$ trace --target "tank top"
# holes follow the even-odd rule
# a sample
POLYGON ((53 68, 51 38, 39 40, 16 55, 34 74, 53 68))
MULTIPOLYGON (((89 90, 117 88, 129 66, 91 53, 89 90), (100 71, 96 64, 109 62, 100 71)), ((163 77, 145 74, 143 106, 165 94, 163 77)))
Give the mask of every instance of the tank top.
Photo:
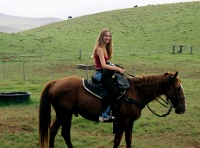
MULTIPOLYGON (((96 70, 101 69, 102 69, 101 63, 99 57, 100 56, 95 56, 95 66, 96 70)), ((105 61, 106 63, 108 61, 108 57, 105 57, 104 55, 105 61)))

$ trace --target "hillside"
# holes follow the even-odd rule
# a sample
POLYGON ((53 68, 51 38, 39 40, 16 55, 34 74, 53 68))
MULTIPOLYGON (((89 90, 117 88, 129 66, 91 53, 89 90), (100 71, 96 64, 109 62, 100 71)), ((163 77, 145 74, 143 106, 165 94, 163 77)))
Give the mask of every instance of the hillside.
POLYGON ((62 19, 56 18, 33 18, 23 17, 13 16, 7 15, 0 13, 0 32, 13 33, 35 28, 38 27, 49 24, 56 22, 62 21, 62 19))
MULTIPOLYGON (((124 9, 93 14, 62 21, 17 33, 7 34, 9 33, 0 33, 0 60, 6 63, 25 62, 32 67, 33 63, 37 63, 42 67, 45 62, 47 70, 53 62, 58 69, 58 72, 65 72, 67 65, 69 69, 76 68, 76 64, 85 64, 92 65, 91 55, 95 41, 101 29, 107 27, 112 31, 114 46, 114 58, 111 62, 121 65, 126 69, 131 70, 133 64, 138 74, 162 72, 171 70, 174 71, 184 71, 186 77, 191 75, 196 78, 199 74, 199 65, 200 45, 199 38, 200 26, 199 28, 200 20, 200 2, 190 2, 186 3, 182 3, 161 5, 152 5, 143 7, 124 9), (183 54, 178 54, 180 44, 183 45, 183 54), (172 56, 172 48, 175 44, 175 55, 177 56, 172 56), (80 61, 79 57, 80 49, 82 54, 80 61), (193 54, 190 54, 191 46, 193 50, 193 54)), ((68 73, 74 74, 74 70, 69 70, 68 73)))
POLYGON ((116 56, 120 55, 121 56, 125 53, 130 54, 130 52, 133 54, 149 52, 156 50, 172 50, 172 45, 176 45, 178 47, 180 44, 188 46, 187 51, 191 45, 196 49, 200 46, 199 38, 200 26, 199 28, 200 20, 199 18, 200 14, 200 2, 190 2, 188 3, 182 3, 162 5, 154 5, 142 7, 125 9, 105 12, 84 16, 63 21, 26 31, 12 35, 0 34, 2 44, 1 42, 0 52, 7 53, 29 54, 31 50, 33 54, 54 54, 54 56, 62 54, 63 56, 67 53, 76 54, 78 49, 83 49, 85 54, 86 52, 91 53, 95 41, 100 30, 106 27, 110 28, 113 34, 113 39, 115 47, 116 56))

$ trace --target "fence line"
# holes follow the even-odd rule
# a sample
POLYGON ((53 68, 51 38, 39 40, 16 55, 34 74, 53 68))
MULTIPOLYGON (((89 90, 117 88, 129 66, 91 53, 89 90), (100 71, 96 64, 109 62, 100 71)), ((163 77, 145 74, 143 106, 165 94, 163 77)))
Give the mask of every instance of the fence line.
MULTIPOLYGON (((65 66, 65 64, 63 69, 63 65, 61 66, 56 67, 55 64, 45 63, 34 63, 16 62, 2 62, 2 70, 0 70, 0 80, 5 80, 22 81, 26 82, 33 81, 48 81, 74 75, 84 78, 89 79, 94 74, 95 70, 87 67, 90 66, 86 64, 85 63, 86 67, 81 69, 77 68, 77 65, 71 66, 65 66)), ((132 66, 131 74, 134 74, 134 66, 132 66)))
MULTIPOLYGON (((57 58, 54 54, 54 60, 61 63, 58 68, 57 64, 49 63, 48 58, 49 60, 48 55, 39 56, 39 60, 37 54, 34 54, 36 55, 31 54, 32 59, 30 61, 30 54, 23 54, 23 56, 17 55, 17 56, 16 60, 10 61, 2 61, 2 65, 0 71, 0 80, 20 80, 25 82, 26 81, 49 80, 56 79, 76 74, 78 76, 83 77, 88 79, 90 74, 91 75, 95 72, 91 70, 86 70, 77 69, 76 65, 69 59, 68 59, 64 55, 63 58, 59 52, 59 58, 57 58), (82 70, 81 74, 78 72, 82 70), (23 61, 29 61, 27 62, 21 62, 23 61), (62 61, 58 61, 61 59, 62 59, 62 61), (65 64, 63 61, 66 61, 65 64), (70 66, 73 65, 74 64, 74 66, 70 66)), ((131 54, 137 55, 164 54, 168 54, 172 53, 172 47, 171 45, 167 47, 162 47, 162 46, 152 49, 152 50, 146 47, 142 49, 137 49, 136 47, 126 46, 123 47, 123 50, 115 50, 115 57, 122 56, 126 57, 128 55, 133 55, 131 54)), ((89 59, 92 51, 85 50, 81 48, 80 48, 78 49, 77 50, 77 54, 73 53, 70 57, 74 57, 78 59, 81 63, 84 63, 84 61, 88 61, 88 57, 89 59)), ((131 67, 130 68, 132 73, 134 76, 134 66, 133 66, 131 67)), ((4 57, 12 57, 12 54, 5 55, 4 53, 4 57)), ((115 48, 122 48, 119 46, 115 48)), ((193 48, 193 46, 191 46, 191 51, 193 48)), ((188 48, 190 46, 188 46, 184 48, 188 48)), ((142 71, 136 70, 140 72, 142 71)))

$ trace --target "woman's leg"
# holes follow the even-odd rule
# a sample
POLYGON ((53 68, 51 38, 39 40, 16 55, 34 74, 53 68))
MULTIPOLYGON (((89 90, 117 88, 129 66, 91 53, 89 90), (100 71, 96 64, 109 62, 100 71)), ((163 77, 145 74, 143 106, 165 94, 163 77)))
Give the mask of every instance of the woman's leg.
MULTIPOLYGON (((119 97, 120 93, 117 86, 114 83, 112 77, 108 78, 110 77, 107 77, 103 76, 101 80, 101 83, 104 88, 109 92, 110 96, 105 102, 102 108, 102 112, 103 112, 102 116, 105 120, 112 120, 115 118, 109 115, 110 111, 110 106, 111 102, 119 97)), ((102 118, 100 119, 104 120, 102 118)))

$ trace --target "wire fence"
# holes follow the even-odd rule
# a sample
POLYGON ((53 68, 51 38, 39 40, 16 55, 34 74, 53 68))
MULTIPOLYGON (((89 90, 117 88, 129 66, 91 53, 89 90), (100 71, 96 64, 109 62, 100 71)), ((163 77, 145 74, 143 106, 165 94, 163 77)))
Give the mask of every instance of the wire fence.
MULTIPOLYGON (((31 55, 32 57, 37 57, 37 59, 31 59, 30 61, 22 61, 24 60, 19 58, 24 57, 26 57, 26 55, 22 56, 18 55, 18 60, 12 60, 2 61, 0 67, 0 80, 22 81, 26 82, 27 81, 47 81, 61 78, 73 75, 79 76, 83 78, 90 78, 91 75, 93 75, 94 71, 86 68, 80 68, 82 69, 77 68, 77 64, 72 62, 68 59, 65 63, 61 60, 60 64, 49 63, 51 62, 43 60, 43 55, 37 56, 39 55, 31 55)), ((170 47, 172 48, 160 48, 152 50, 143 49, 137 50, 130 47, 125 47, 123 53, 122 50, 116 50, 115 53, 116 56, 125 56, 134 54, 137 55, 161 54, 165 54, 168 53, 168 54, 180 51, 178 47, 176 45, 176 51, 174 45, 170 47)), ((77 53, 76 57, 82 62, 81 59, 86 57, 89 58, 91 53, 85 52, 84 50, 80 49, 77 53)), ((185 48, 187 54, 192 52, 193 47, 191 46, 185 46, 180 48, 185 48)), ((129 69, 129 73, 133 74, 134 76, 134 66, 130 64, 129 69)), ((63 55, 60 54, 60 60, 63 55)), ((10 58, 13 55, 9 55, 10 58)), ((136 70, 139 71, 139 69, 136 70)))
POLYGON ((32 63, 20 62, 2 62, 2 67, 0 71, 0 79, 2 80, 21 81, 40 81, 42 80, 47 81, 51 80, 56 79, 70 75, 70 70, 76 70, 75 65, 74 68, 66 66, 67 65, 61 65, 57 67, 53 64, 45 63, 38 63, 30 62, 32 63), (62 67, 65 66, 64 68, 62 67))
MULTIPOLYGON (((92 75, 93 75, 95 71, 94 69, 94 65, 80 64, 75 64, 71 66, 63 64, 59 65, 52 64, 48 63, 40 63, 12 62, 2 62, 1 65, 0 76, 0 80, 18 81, 31 82, 44 82, 57 79, 63 78, 69 76, 77 76, 83 78, 90 79, 92 75)), ((134 74, 134 66, 132 66, 131 74, 134 74)))

